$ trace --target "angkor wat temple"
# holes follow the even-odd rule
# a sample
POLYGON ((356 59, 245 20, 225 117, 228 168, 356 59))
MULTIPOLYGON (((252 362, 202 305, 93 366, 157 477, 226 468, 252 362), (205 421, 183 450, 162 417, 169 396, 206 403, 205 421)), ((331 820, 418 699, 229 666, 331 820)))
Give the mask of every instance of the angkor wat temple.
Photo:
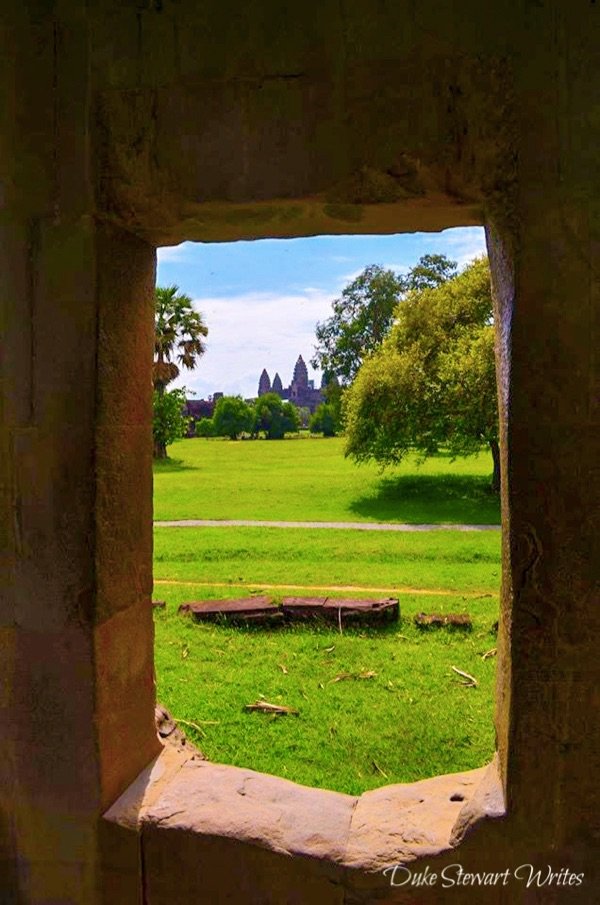
POLYGON ((288 387, 284 388, 279 373, 275 374, 272 383, 266 368, 262 371, 258 386, 258 397, 270 392, 276 393, 284 400, 289 401, 300 407, 308 407, 312 413, 323 400, 324 377, 321 383, 321 388, 315 388, 313 380, 309 380, 307 368, 302 356, 300 354, 294 368, 292 381, 288 387))

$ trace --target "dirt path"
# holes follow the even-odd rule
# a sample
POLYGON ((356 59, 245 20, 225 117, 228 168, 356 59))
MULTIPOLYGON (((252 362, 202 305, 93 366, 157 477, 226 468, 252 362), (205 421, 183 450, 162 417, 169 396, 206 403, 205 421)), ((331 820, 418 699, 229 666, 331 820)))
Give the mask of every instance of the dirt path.
POLYGON ((176 520, 154 521, 154 527, 228 527, 236 526, 253 527, 316 529, 334 529, 374 531, 422 532, 433 531, 500 531, 500 525, 453 524, 449 523, 435 524, 379 523, 367 522, 340 522, 286 521, 252 520, 208 520, 192 519, 190 520, 176 520))
POLYGON ((254 590, 287 590, 334 591, 355 593, 359 592, 388 594, 401 593, 419 595, 442 596, 458 596, 472 599, 491 598, 498 596, 490 593, 462 592, 445 589, 428 589, 405 587, 384 588, 380 587, 350 586, 330 586, 324 585, 312 586, 304 584, 266 584, 257 582, 253 583, 248 582, 242 583, 229 582, 225 583, 213 582, 171 580, 166 579, 154 579, 156 585, 238 588, 250 588, 254 590))

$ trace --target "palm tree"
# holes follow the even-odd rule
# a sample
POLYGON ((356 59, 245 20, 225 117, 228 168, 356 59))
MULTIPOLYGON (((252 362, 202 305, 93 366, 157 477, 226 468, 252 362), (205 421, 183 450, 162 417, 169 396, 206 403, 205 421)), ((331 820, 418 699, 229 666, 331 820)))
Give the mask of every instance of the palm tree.
POLYGON ((193 309, 192 300, 188 295, 180 293, 177 285, 166 287, 155 287, 155 336, 153 378, 154 389, 163 394, 166 386, 179 376, 180 366, 190 370, 194 368, 198 358, 204 354, 206 347, 202 339, 208 335, 208 329, 204 322, 201 314, 193 309))
MULTIPOLYGON (((201 314, 193 309, 192 300, 188 295, 180 293, 177 285, 155 288, 155 329, 153 379, 154 391, 164 397, 166 386, 179 376, 181 367, 192 370, 206 349, 204 339, 208 334, 208 329, 204 322, 201 314)), ((154 457, 159 458, 166 458, 166 445, 155 440, 154 457)))

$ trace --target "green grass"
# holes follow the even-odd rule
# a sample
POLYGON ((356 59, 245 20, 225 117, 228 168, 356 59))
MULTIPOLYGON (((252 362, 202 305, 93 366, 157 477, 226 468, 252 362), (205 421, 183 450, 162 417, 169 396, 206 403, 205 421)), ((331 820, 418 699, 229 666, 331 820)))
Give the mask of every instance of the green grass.
POLYGON ((217 588, 161 586, 154 593, 169 602, 166 611, 155 614, 158 697, 177 718, 198 724, 201 732, 183 725, 188 736, 213 760, 280 775, 300 783, 354 794, 389 783, 414 781, 435 774, 477 767, 491 759, 494 747, 492 722, 494 658, 482 659, 482 655, 496 644, 491 628, 498 612, 494 600, 401 595, 402 623, 383 629, 345 629, 298 627, 267 630, 200 625, 176 614, 176 606, 185 599, 216 595, 217 588), (423 609, 430 612, 469 611, 474 621, 473 632, 417 629, 412 621, 415 613, 423 609), (276 717, 244 711, 244 705, 260 698, 298 708, 299 716, 276 717), (452 666, 474 675, 479 687, 465 688, 452 666), (339 674, 375 671, 374 678, 334 681, 339 674))
POLYGON ((492 462, 488 453, 452 462, 448 456, 440 455, 418 466, 413 456, 397 467, 381 474, 376 465, 357 465, 343 457, 343 438, 313 438, 278 441, 238 441, 194 439, 180 441, 169 448, 170 460, 155 465, 155 519, 245 519, 339 521, 375 521, 421 523, 459 523, 494 524, 500 521, 498 500, 489 490, 492 462))
MULTIPOLYGON (((500 570, 500 532, 364 532, 338 529, 224 528, 155 528, 155 597, 168 600, 167 612, 156 612, 156 663, 159 698, 177 718, 197 724, 199 730, 183 725, 186 732, 211 759, 284 776, 297 782, 356 794, 377 786, 476 767, 490 759, 493 751, 492 709, 495 659, 480 656, 496 644, 490 629, 497 617, 500 570), (379 631, 303 626, 267 630, 198 625, 175 613, 183 601, 247 595, 263 591, 276 598, 289 594, 364 596, 399 595, 403 622, 379 631), (473 632, 419 631, 412 618, 420 612, 469 612, 474 620, 473 632), (261 697, 298 708, 299 717, 274 717, 245 712, 244 705, 261 697), (464 688, 452 665, 477 677, 478 688, 464 688), (338 674, 376 672, 372 679, 333 681, 338 674)), ((343 458, 341 439, 272 442, 184 441, 171 448, 172 459, 155 468, 155 518, 177 518, 498 523, 498 503, 487 489, 492 464, 486 455, 453 463, 443 455, 416 468, 414 460, 382 476, 375 467, 357 467, 343 458)))
POLYGON ((500 535, 496 532, 471 532, 443 531, 418 533, 355 531, 335 529, 290 529, 239 527, 216 528, 155 528, 155 578, 249 587, 257 591, 265 584, 286 584, 304 586, 356 586, 386 588, 444 589, 455 592, 497 593, 500 573, 500 535))

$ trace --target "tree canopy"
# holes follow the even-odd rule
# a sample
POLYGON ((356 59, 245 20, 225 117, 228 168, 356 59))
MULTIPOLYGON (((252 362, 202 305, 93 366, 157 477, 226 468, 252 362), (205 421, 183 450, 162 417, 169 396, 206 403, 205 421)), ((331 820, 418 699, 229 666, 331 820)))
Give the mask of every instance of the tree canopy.
POLYGON ((184 388, 160 392, 154 389, 153 396, 153 427, 154 457, 160 459, 166 458, 166 448, 176 440, 182 438, 185 434, 190 420, 183 414, 186 401, 186 392, 184 388))
POLYGON ((370 265, 343 290, 340 297, 332 303, 333 313, 330 318, 317 324, 316 331, 317 345, 310 364, 321 369, 331 378, 334 374, 344 385, 352 382, 365 357, 377 349, 391 328, 396 308, 401 298, 410 291, 436 286, 456 273, 456 263, 441 255, 426 255, 419 260, 416 266, 403 275, 377 265, 370 265))
POLYGON ((195 436, 205 438, 214 436, 213 422, 211 417, 203 417, 195 422, 195 436))
POLYGON ((244 431, 249 433, 253 430, 255 417, 253 408, 249 405, 239 396, 223 396, 217 400, 212 419, 212 432, 214 436, 226 436, 233 440, 237 440, 244 431))
POLYGON ((299 427, 299 416, 296 408, 291 402, 283 402, 277 393, 266 393, 258 398, 255 403, 255 431, 265 431, 265 439, 282 439, 287 432, 297 431, 299 427))
POLYGON ((316 409, 309 422, 309 428, 311 433, 321 433, 326 437, 331 437, 335 436, 339 428, 335 410, 332 404, 326 403, 321 403, 316 409))
POLYGON ((205 351, 204 339, 209 333, 201 314, 193 309, 191 297, 179 291, 179 286, 172 285, 167 287, 155 287, 155 330, 153 380, 154 388, 159 392, 164 392, 165 387, 180 375, 180 366, 191 371, 205 351))
MULTIPOLYGON (((173 396, 162 403, 155 397, 166 395, 166 387, 180 375, 180 367, 192 370, 198 359, 205 351, 204 337, 209 333, 201 314, 193 309, 191 298, 180 291, 178 286, 155 287, 155 319, 153 385, 155 393, 154 404, 154 458, 165 458, 167 445, 185 432, 187 424, 176 428, 175 399, 180 397, 173 396), (166 424, 172 425, 168 430, 166 424)), ((180 406, 180 416, 183 420, 184 394, 180 406)))
POLYGON ((398 463, 411 448, 424 456, 433 455, 443 446, 456 456, 469 455, 489 443, 494 459, 493 485, 497 489, 499 482, 498 422, 490 277, 487 260, 483 258, 474 262, 459 274, 439 283, 410 290, 394 311, 395 320, 388 336, 377 350, 365 360, 345 398, 346 454, 358 461, 373 459, 384 465, 398 463))

